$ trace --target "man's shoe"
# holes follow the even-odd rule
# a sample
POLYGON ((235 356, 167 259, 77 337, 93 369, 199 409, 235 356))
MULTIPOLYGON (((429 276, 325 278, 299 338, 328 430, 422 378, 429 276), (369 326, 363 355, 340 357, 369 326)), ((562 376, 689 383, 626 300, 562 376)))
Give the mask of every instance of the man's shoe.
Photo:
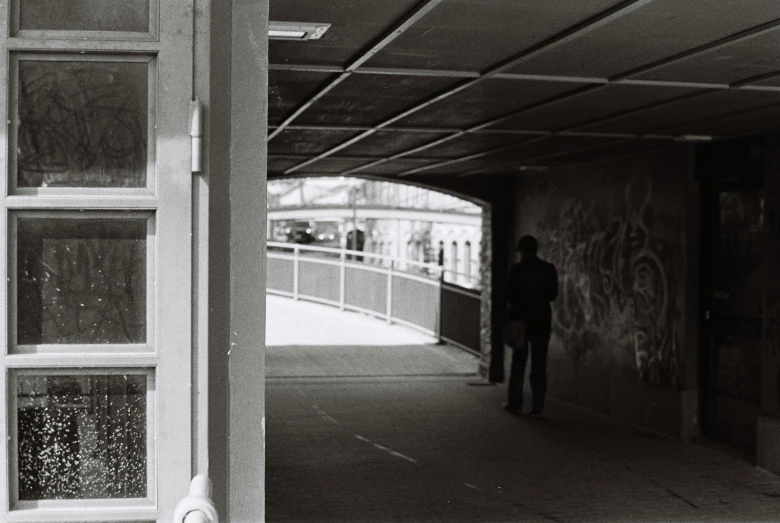
POLYGON ((532 412, 530 416, 534 419, 540 419, 538 420, 544 419, 544 416, 542 412, 540 411, 536 412, 532 412))

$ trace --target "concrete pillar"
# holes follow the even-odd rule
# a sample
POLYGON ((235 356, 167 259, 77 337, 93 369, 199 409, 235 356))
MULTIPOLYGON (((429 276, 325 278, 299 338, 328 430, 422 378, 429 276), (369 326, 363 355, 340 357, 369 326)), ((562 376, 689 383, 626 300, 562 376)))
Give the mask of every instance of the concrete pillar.
POLYGON ((488 240, 486 233, 490 233, 489 244, 492 252, 491 267, 491 336, 488 377, 491 382, 503 382, 505 377, 504 358, 503 328, 505 320, 506 300, 505 293, 506 277, 511 262, 514 258, 514 249, 509 246, 514 246, 515 240, 512 236, 514 208, 513 193, 509 182, 497 181, 492 186, 490 204, 492 209, 490 228, 484 231, 483 242, 488 240))
POLYGON ((780 135, 768 136, 765 145, 765 177, 764 181, 765 207, 765 240, 764 263, 765 277, 762 355, 762 403, 757 429, 757 465, 780 474, 780 282, 776 276, 777 262, 780 257, 780 135))
POLYGON ((193 285, 198 297, 198 313, 193 338, 196 342, 194 358, 203 351, 207 351, 208 367, 200 370, 192 385, 198 389, 197 400, 205 403, 207 423, 200 423, 202 415, 195 417, 199 421, 196 433, 200 441, 195 472, 209 475, 213 483, 212 496, 219 514, 227 518, 229 473, 228 457, 229 391, 225 384, 229 383, 228 357, 230 329, 230 276, 229 257, 222 254, 229 251, 230 189, 231 61, 232 10, 231 2, 221 8, 211 10, 212 4, 203 4, 201 16, 196 16, 195 61, 195 87, 197 95, 204 103, 204 126, 205 134, 203 163, 207 167, 195 181, 194 191, 194 242, 198 247, 193 285))
POLYGON ((267 35, 269 0, 233 0, 232 26, 231 123, 230 225, 230 312, 229 365, 230 392, 229 455, 229 511, 225 520, 236 523, 264 521, 265 430, 264 401, 265 280, 265 249, 263 225, 266 212, 267 111, 268 51, 267 35))
POLYGON ((678 351, 678 378, 681 406, 680 437, 687 440, 701 435, 700 404, 699 388, 701 315, 699 275, 701 268, 700 248, 701 222, 701 186, 695 175, 695 154, 688 154, 688 176, 684 182, 685 192, 685 232, 684 299, 683 338, 678 351))
POLYGON ((197 455, 193 457, 195 472, 209 474, 213 482, 213 497, 221 520, 242 523, 264 521, 264 389, 266 189, 267 55, 268 0, 226 0, 218 5, 200 3, 196 13, 195 66, 195 89, 205 108, 204 172, 194 180, 195 236, 192 240, 197 247, 194 271, 198 302, 195 326, 196 351, 207 350, 209 363, 192 378, 198 414, 194 430, 198 438, 197 455))

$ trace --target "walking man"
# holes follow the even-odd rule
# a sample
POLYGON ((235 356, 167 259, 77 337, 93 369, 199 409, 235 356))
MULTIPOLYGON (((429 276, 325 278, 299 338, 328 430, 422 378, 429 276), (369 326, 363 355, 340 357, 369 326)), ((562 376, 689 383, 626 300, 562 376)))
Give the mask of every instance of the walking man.
POLYGON ((524 236, 519 239, 517 246, 521 261, 511 267, 508 278, 507 299, 507 321, 505 329, 505 344, 511 347, 513 351, 507 402, 503 408, 514 413, 520 413, 523 405, 523 386, 526 363, 530 348, 531 356, 531 366, 530 381, 532 393, 532 417, 538 418, 542 416, 547 384, 547 356, 551 330, 552 313, 550 304, 558 295, 558 278, 555 266, 537 257, 538 241, 532 236, 524 236))

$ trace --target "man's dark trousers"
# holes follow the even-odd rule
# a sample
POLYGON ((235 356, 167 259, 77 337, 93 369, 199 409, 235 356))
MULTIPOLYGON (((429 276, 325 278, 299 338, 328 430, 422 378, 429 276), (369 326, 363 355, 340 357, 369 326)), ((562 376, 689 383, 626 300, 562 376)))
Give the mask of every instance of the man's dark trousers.
POLYGON ((530 344, 531 362, 530 383, 533 397, 532 408, 532 413, 541 413, 544 407, 547 384, 547 359, 550 336, 550 331, 526 331, 525 342, 513 347, 512 361, 508 395, 509 407, 517 409, 521 408, 523 403, 523 385, 530 344))

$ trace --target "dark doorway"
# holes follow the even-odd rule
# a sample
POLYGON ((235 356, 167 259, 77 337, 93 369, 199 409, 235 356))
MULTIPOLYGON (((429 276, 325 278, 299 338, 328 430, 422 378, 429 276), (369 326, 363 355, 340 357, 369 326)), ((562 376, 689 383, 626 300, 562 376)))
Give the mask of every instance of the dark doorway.
POLYGON ((761 143, 747 141, 715 144, 700 151, 698 158, 700 178, 702 182, 702 305, 703 309, 701 358, 702 426, 704 436, 754 453, 756 445, 756 424, 761 402, 761 371, 762 289, 764 281, 762 272, 764 203, 762 175, 761 143))

